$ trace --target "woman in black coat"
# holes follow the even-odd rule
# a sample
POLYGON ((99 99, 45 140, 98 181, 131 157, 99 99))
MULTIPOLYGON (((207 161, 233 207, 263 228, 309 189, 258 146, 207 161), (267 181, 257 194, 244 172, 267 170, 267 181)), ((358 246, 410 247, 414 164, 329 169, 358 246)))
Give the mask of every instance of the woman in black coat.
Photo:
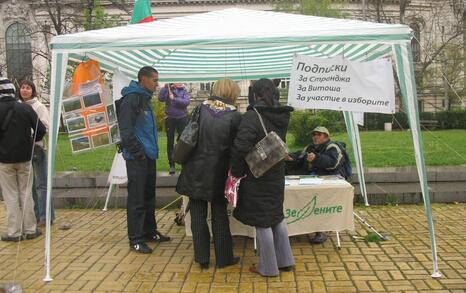
POLYGON ((277 276, 280 269, 291 269, 294 263, 283 213, 285 164, 283 161, 279 162, 259 178, 255 178, 250 171, 244 159, 246 155, 265 135, 258 116, 253 107, 260 113, 268 132, 275 131, 284 141, 292 108, 280 106, 278 99, 278 92, 271 80, 267 79, 261 79, 254 84, 252 88, 255 100, 254 106, 249 106, 247 111, 244 115, 234 142, 231 161, 232 175, 236 177, 246 176, 240 183, 237 206, 233 213, 234 217, 246 225, 255 226, 258 244, 258 249, 260 257, 257 267, 253 266, 249 269, 264 276, 277 276))
POLYGON ((228 171, 231 146, 241 120, 241 116, 233 105, 240 93, 240 89, 234 81, 226 79, 215 82, 213 89, 213 96, 201 104, 199 120, 200 124, 198 142, 193 154, 183 166, 177 184, 176 189, 179 194, 187 195, 190 199, 191 227, 193 235, 193 241, 195 260, 203 268, 208 268, 210 259, 210 234, 207 223, 207 210, 208 202, 212 203, 211 208, 212 229, 216 259, 216 266, 221 268, 238 263, 239 257, 233 257, 232 239, 230 231, 227 210, 227 202, 224 196, 224 189, 228 171))

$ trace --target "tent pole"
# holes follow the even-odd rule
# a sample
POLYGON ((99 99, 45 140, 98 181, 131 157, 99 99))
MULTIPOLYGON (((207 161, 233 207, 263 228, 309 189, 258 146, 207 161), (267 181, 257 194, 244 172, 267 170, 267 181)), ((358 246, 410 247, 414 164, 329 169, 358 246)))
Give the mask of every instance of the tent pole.
POLYGON ((46 222, 45 245, 45 276, 43 281, 48 282, 53 280, 50 273, 51 265, 51 258, 50 254, 51 250, 51 204, 53 177, 56 149, 61 108, 61 101, 68 57, 68 54, 64 53, 57 53, 52 51, 51 74, 50 97, 50 106, 51 118, 50 122, 48 146, 47 183, 46 210, 46 222))
POLYGON ((414 76, 414 72, 412 54, 410 45, 407 43, 402 46, 400 45, 394 45, 393 50, 396 60, 396 65, 400 83, 400 88, 403 99, 403 107, 408 115, 413 141, 416 163, 421 186, 426 217, 427 217, 429 233, 431 243, 433 266, 432 278, 440 278, 441 274, 439 271, 435 236, 430 199, 429 189, 427 181, 427 175, 424 158, 422 144, 422 138, 420 129, 418 108, 416 94, 416 86, 414 76))
POLYGON ((360 148, 359 132, 357 124, 355 122, 352 112, 343 111, 344 118, 347 130, 348 135, 352 144, 354 157, 355 159, 358 177, 360 190, 365 202, 365 206, 369 206, 367 195, 366 187, 363 168, 361 146, 360 148))

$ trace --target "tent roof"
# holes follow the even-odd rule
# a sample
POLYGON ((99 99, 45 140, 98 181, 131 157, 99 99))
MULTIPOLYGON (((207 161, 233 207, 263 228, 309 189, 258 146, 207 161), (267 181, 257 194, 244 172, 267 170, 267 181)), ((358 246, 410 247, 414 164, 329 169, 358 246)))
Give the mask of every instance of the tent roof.
POLYGON ((70 57, 76 59, 86 56, 100 61, 104 69, 111 70, 117 67, 130 76, 134 77, 141 66, 152 65, 158 69, 163 80, 193 81, 198 80, 213 80, 226 76, 236 79, 247 79, 263 77, 284 77, 289 75, 292 57, 295 53, 316 56, 354 55, 352 60, 377 58, 389 53, 389 44, 409 42, 412 30, 407 26, 398 24, 383 24, 344 19, 338 19, 274 12, 231 8, 222 10, 151 22, 57 36, 52 39, 51 47, 54 51, 71 53, 70 57))

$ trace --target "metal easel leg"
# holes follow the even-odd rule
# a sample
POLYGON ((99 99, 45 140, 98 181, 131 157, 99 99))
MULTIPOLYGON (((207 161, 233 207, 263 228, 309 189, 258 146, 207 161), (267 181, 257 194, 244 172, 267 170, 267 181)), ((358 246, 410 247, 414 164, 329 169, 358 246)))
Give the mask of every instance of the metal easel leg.
POLYGON ((337 244, 337 248, 340 249, 341 249, 341 245, 339 232, 337 230, 336 232, 337 244))
POLYGON ((107 209, 109 201, 110 198, 113 193, 114 190, 116 186, 115 184, 110 184, 107 195, 105 203, 103 210, 103 211, 107 211, 107 209))
POLYGON ((353 213, 353 214, 359 221, 370 229, 379 236, 381 240, 388 240, 387 237, 381 234, 374 228, 364 219, 354 212, 353 213))

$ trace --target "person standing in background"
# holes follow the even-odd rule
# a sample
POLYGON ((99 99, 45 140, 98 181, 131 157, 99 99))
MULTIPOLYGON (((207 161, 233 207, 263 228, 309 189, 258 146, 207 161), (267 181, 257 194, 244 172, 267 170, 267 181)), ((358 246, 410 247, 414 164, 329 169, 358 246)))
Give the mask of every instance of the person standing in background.
POLYGON ((31 168, 31 159, 35 141, 41 141, 46 132, 46 129, 30 105, 23 103, 19 103, 15 97, 15 88, 12 82, 3 77, 0 77, 0 184, 6 208, 7 226, 7 233, 1 236, 1 241, 12 241, 16 242, 25 239, 33 239, 39 237, 42 233, 37 227, 37 222, 34 213, 34 202, 31 195, 33 176, 31 168))
MULTIPOLYGON (((38 224, 41 227, 45 226, 46 214, 46 204, 47 182, 47 158, 45 141, 44 139, 36 142, 32 159, 33 171, 34 176, 32 194, 34 201, 34 210, 38 224)), ((38 100, 37 95, 36 88, 33 82, 28 80, 23 80, 20 85, 20 100, 25 103, 31 106, 36 113, 48 132, 49 128, 49 112, 45 105, 44 105, 38 100)), ((51 223, 53 223, 55 217, 52 201, 51 204, 51 223)))
POLYGON ((174 84, 166 84, 160 91, 158 99, 162 102, 165 102, 165 108, 166 118, 165 122, 167 137, 167 154, 170 168, 168 173, 172 175, 175 174, 175 163, 173 159, 173 154, 175 139, 175 130, 179 136, 184 129, 188 122, 187 112, 187 108, 190 102, 190 96, 183 84, 179 83, 174 84))

